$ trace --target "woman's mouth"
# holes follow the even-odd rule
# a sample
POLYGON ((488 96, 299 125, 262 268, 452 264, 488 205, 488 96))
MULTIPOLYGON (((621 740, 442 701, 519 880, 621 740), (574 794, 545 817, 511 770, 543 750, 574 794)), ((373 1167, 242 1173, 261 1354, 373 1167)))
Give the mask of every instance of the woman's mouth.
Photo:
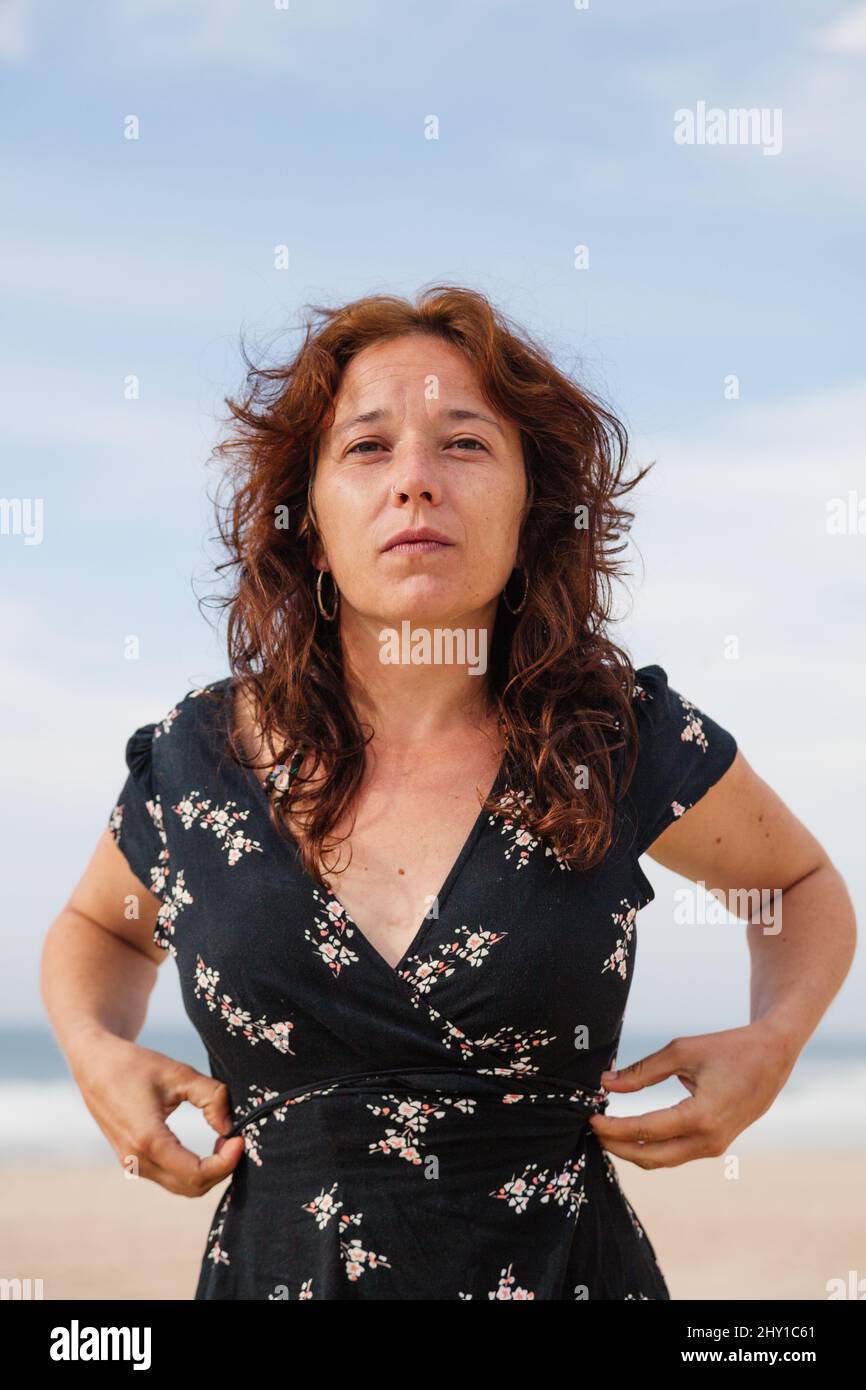
POLYGON ((431 553, 449 548, 447 544, 442 542, 429 540, 400 542, 388 548, 386 553, 419 554, 431 553))
POLYGON ((434 528, 426 526, 420 526, 397 531, 383 548, 383 552, 396 552, 408 555, 433 553, 446 548, 453 544, 448 536, 434 528))

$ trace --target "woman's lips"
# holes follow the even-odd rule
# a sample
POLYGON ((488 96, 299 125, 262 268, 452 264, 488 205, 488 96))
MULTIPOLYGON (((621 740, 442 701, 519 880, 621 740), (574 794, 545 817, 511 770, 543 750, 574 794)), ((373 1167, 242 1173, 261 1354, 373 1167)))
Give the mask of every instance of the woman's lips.
POLYGON ((384 553, 420 554, 433 552, 450 548, 447 543, 428 540, 419 540, 421 541, 401 542, 388 548, 384 553))

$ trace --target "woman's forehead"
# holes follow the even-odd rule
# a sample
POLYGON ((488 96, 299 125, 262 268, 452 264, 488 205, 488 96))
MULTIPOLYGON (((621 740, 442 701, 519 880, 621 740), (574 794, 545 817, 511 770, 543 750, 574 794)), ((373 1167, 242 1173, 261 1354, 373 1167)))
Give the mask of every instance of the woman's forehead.
POLYGON ((475 419, 503 427, 507 417, 485 397, 478 372, 465 353, 452 345, 425 335, 420 344, 400 339, 366 347, 347 365, 334 399, 330 428, 336 434, 350 426, 385 424, 409 404, 420 406, 431 419, 437 419, 449 412, 452 421, 475 419))
POLYGON ((438 374, 449 383, 461 382, 475 389, 480 389, 480 380, 475 366, 465 352, 452 343, 428 334, 413 334, 372 344, 364 348, 348 363, 341 380, 337 395, 349 394, 366 388, 373 383, 397 382, 408 379, 410 384, 416 383, 421 391, 425 391, 425 377, 438 374))

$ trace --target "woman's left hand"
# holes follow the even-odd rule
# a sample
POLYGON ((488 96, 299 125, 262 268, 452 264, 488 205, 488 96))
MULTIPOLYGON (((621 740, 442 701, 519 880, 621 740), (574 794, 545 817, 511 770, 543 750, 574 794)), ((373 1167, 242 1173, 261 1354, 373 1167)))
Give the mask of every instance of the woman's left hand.
POLYGON ((616 1077, 602 1072, 601 1085, 610 1092, 635 1092, 675 1075, 691 1094, 673 1106, 632 1116, 595 1115, 589 1121, 603 1148, 646 1169, 677 1165, 700 1158, 724 1155, 731 1141, 768 1109, 791 1073, 798 1051, 769 1021, 761 1020, 746 1026, 714 1033, 676 1038, 662 1049, 618 1070, 616 1077))

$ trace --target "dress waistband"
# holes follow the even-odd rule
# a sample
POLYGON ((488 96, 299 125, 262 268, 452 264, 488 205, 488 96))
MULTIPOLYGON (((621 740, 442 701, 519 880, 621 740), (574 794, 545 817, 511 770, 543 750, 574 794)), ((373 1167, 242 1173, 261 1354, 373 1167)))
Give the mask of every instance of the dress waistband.
POLYGON ((381 1095, 384 1089, 437 1094, 498 1097, 504 1104, 525 1102, 568 1105, 575 1114, 583 1116, 603 1112, 609 1103, 609 1094, 603 1087, 596 1091, 588 1090, 566 1081, 536 1073, 513 1072, 506 1068, 466 1070, 447 1065, 415 1068, 398 1068, 364 1072, 324 1079, 315 1086, 306 1085, 275 1093, 265 1093, 265 1098, 249 1110, 241 1113, 226 1138, 234 1137, 278 1108, 328 1096, 337 1091, 361 1094, 368 1092, 381 1095), (458 1086, 435 1085, 434 1077, 459 1079, 458 1086), (375 1083, 380 1079, 386 1082, 386 1087, 375 1083))

